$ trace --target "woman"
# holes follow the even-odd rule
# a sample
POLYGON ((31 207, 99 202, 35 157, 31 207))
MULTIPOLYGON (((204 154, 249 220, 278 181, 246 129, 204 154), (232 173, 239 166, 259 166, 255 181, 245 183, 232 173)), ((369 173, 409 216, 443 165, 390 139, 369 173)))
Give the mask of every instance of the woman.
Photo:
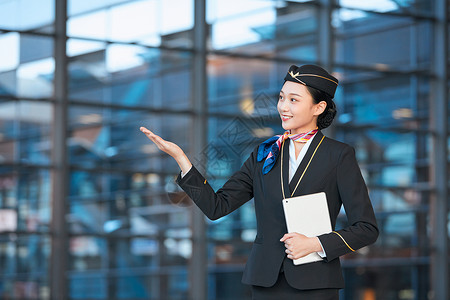
POLYGON ((277 107, 286 134, 273 137, 256 147, 242 167, 215 193, 207 181, 190 162, 182 150, 175 144, 164 140, 144 127, 140 128, 158 147, 176 160, 182 171, 176 181, 210 219, 217 219, 231 212, 254 197, 257 224, 257 234, 243 274, 243 283, 251 285, 253 299, 339 299, 338 291, 345 286, 338 257, 375 242, 378 235, 378 229, 366 186, 355 157, 354 149, 348 145, 326 137, 320 131, 332 124, 336 111, 333 99, 339 81, 319 66, 307 65, 299 67, 292 65, 285 76, 277 107), (287 233, 282 203, 283 198, 325 192, 332 226, 335 229, 337 216, 343 204, 350 225, 343 229, 314 237, 307 237, 299 233, 287 233), (291 261, 316 251, 324 260, 307 264, 295 265, 291 261))

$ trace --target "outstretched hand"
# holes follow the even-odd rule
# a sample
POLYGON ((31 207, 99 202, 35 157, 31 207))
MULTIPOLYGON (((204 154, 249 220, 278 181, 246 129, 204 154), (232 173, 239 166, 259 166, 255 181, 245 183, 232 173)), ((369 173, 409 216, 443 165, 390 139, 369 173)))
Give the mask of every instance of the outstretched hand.
POLYGON ((158 148, 171 156, 176 159, 184 154, 183 150, 177 145, 174 143, 165 140, 144 127, 140 127, 141 132, 143 132, 149 139, 155 143, 158 148))
POLYGON ((188 172, 192 165, 182 149, 176 144, 172 142, 165 140, 144 127, 140 127, 140 131, 144 133, 152 142, 154 142, 159 149, 173 157, 177 162, 184 174, 188 172))

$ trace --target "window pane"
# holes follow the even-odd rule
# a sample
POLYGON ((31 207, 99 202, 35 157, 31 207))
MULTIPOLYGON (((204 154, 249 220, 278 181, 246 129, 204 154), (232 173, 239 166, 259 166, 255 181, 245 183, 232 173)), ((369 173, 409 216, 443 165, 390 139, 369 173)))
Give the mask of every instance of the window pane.
POLYGON ((190 149, 188 132, 192 126, 190 117, 177 114, 147 114, 143 112, 129 110, 116 110, 74 106, 70 111, 70 125, 69 160, 75 165, 91 168, 103 166, 104 167, 121 168, 132 171, 158 171, 167 174, 176 174, 180 170, 174 159, 161 152, 139 129, 141 126, 145 126, 167 140, 175 142, 188 154, 190 149), (170 124, 169 127, 163 124, 170 124))
POLYGON ((388 128, 401 128, 409 130, 413 130, 417 129, 426 130, 429 125, 428 119, 429 109, 430 85, 428 77, 417 76, 419 77, 396 74, 386 74, 382 72, 349 70, 338 70, 336 74, 340 81, 340 87, 337 91, 335 100, 338 113, 336 117, 339 123, 347 125, 360 126, 372 126, 388 128))
POLYGON ((50 241, 49 237, 33 235, 17 237, 10 235, 3 235, 0 239, 0 276, 2 280, 0 287, 0 294, 3 298, 12 299, 28 299, 49 298, 48 268, 48 263, 50 251, 50 241))
POLYGON ((18 230, 23 231, 29 231, 33 232, 37 231, 42 232, 48 232, 50 227, 51 215, 50 198, 51 194, 50 171, 48 170, 31 169, 29 170, 24 169, 19 171, 18 180, 18 200, 17 204, 18 224, 18 230))
POLYGON ((13 231, 17 230, 17 208, 18 198, 17 194, 18 188, 18 175, 16 171, 13 167, 0 167, 0 212, 5 218, 0 227, 0 231, 13 231))
POLYGON ((23 163, 42 164, 46 165, 50 164, 51 141, 50 138, 50 129, 52 118, 52 107, 50 103, 45 103, 22 101, 14 101, 6 102, 0 102, 0 128, 2 128, 0 136, 0 161, 8 162, 19 161, 23 163))
POLYGON ((289 66, 285 64, 281 64, 253 59, 246 59, 232 58, 214 55, 209 57, 208 62, 208 83, 209 87, 208 92, 209 108, 210 112, 219 113, 236 114, 238 115, 243 114, 257 117, 278 115, 276 107, 278 99, 278 95, 283 83, 282 79, 289 66))
POLYGON ((317 56, 317 12, 315 6, 304 4, 295 5, 291 3, 247 0, 243 1, 233 1, 237 5, 230 5, 230 1, 210 0, 207 6, 207 18, 211 24, 211 49, 218 50, 224 50, 236 53, 243 53, 253 55, 262 55, 266 57, 280 57, 298 60, 314 60, 317 56))
POLYGON ((337 37, 335 47, 336 47, 335 56, 336 62, 344 64, 371 66, 378 69, 387 71, 391 68, 404 70, 408 70, 419 67, 428 67, 430 63, 431 45, 432 44, 431 23, 428 21, 423 21, 417 22, 411 18, 387 15, 374 14, 362 11, 345 9, 339 9, 334 11, 333 16, 333 23, 337 37), (397 53, 402 55, 394 55, 397 53))
POLYGON ((81 273, 71 272, 68 281, 70 299, 107 299, 108 291, 108 281, 105 272, 91 272, 87 274, 81 273))
POLYGON ((350 267, 345 269, 344 276, 347 278, 352 278, 352 280, 347 280, 347 288, 341 294, 346 299, 384 299, 388 300, 401 299, 428 299, 428 293, 425 286, 417 284, 416 280, 422 280, 429 277, 429 268, 424 263, 420 264, 409 261, 393 262, 393 265, 386 265, 366 267, 350 267), (392 280, 394 278, 397 280, 392 280))
POLYGON ((435 0, 419 0, 407 1, 385 0, 372 0, 368 1, 348 0, 339 0, 339 4, 344 7, 373 11, 382 12, 397 12, 406 14, 413 13, 430 13, 434 8, 435 0))
POLYGON ((193 27, 193 1, 178 0, 169 2, 160 0, 126 1, 109 1, 97 0, 90 3, 78 3, 81 1, 69 1, 69 6, 68 35, 71 37, 128 42, 136 43, 149 46, 181 47, 188 48, 192 47, 191 35, 188 33, 193 27))
POLYGON ((53 77, 54 69, 53 48, 53 41, 49 38, 24 34, 10 33, 8 34, 0 34, 0 48, 7 49, 11 49, 5 57, 0 58, 0 95, 34 98, 44 98, 53 96, 53 77))
POLYGON ((191 107, 190 91, 192 82, 192 58, 190 53, 177 51, 162 51, 155 49, 149 49, 131 45, 127 46, 114 44, 97 51, 95 47, 101 45, 89 45, 95 48, 79 51, 90 51, 73 57, 69 65, 69 98, 74 101, 83 101, 122 105, 136 107, 168 108, 172 110, 185 110, 191 107))
POLYGON ((11 30, 31 30, 36 29, 47 32, 53 31, 54 11, 55 10, 54 6, 55 0, 41 0, 37 1, 33 0, 16 0, 12 1, 4 1, 0 2, 0 28, 11 30))

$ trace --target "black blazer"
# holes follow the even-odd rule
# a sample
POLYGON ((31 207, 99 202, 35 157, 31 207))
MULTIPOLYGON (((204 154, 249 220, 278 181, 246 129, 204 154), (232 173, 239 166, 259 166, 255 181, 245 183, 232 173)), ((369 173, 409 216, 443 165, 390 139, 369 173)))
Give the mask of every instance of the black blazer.
MULTIPOLYGON (((183 178, 178 175, 177 182, 209 219, 215 220, 230 213, 254 197, 257 226, 257 235, 253 244, 243 275, 242 282, 246 284, 268 287, 275 283, 282 265, 288 283, 293 287, 300 289, 343 288, 344 282, 340 265, 339 256, 343 255, 375 242, 378 236, 378 229, 366 186, 357 163, 354 149, 348 145, 326 137, 322 142, 294 195, 297 196, 320 192, 326 193, 333 230, 342 204, 345 209, 349 226, 336 232, 320 235, 319 238, 327 256, 323 261, 300 265, 295 265, 286 256, 284 243, 278 241, 287 231, 282 204, 280 154, 271 171, 263 176, 262 167, 265 161, 257 162, 257 146, 239 170, 215 193, 211 187, 194 166, 183 178)), ((312 141, 290 184, 289 181, 289 138, 284 142, 283 175, 286 198, 290 195, 323 135, 320 130, 312 141)))

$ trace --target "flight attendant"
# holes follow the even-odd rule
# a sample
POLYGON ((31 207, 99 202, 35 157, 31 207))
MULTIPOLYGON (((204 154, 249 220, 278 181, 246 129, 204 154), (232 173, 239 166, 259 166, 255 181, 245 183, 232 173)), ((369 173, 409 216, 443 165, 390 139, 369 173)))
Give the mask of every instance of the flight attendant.
POLYGON ((182 170, 176 181, 208 218, 215 220, 230 213, 254 197, 257 226, 257 233, 241 281, 252 286, 252 299, 281 299, 334 300, 339 299, 338 291, 345 286, 339 257, 375 242, 378 236, 378 228, 366 186, 356 160, 354 148, 348 145, 324 136, 321 131, 331 124, 336 114, 336 107, 333 99, 339 81, 320 66, 306 65, 298 67, 292 64, 284 78, 284 83, 280 91, 277 107, 285 133, 270 138, 256 147, 239 170, 216 192, 192 164, 181 148, 172 142, 166 141, 142 126, 140 130, 162 150, 174 158, 182 170), (281 199, 325 191, 333 232, 313 237, 308 237, 299 233, 287 233, 281 199), (298 265, 291 261, 315 252, 322 257, 321 261, 298 265), (343 204, 349 226, 335 231, 336 220, 343 204))

